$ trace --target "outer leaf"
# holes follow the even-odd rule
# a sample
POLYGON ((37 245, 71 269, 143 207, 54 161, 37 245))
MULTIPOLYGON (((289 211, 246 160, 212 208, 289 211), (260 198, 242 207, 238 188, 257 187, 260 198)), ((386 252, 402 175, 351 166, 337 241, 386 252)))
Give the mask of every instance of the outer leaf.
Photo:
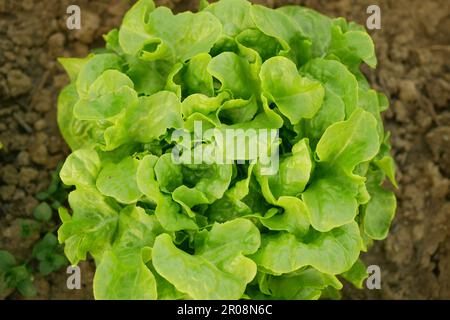
POLYGON ((268 275, 267 285, 273 297, 277 299, 304 300, 310 300, 319 299, 322 294, 322 292, 326 287, 330 286, 336 289, 342 289, 342 285, 335 276, 319 272, 313 268, 307 268, 307 269, 280 276, 276 276, 268 275))
POLYGON ((207 167, 203 165, 187 165, 183 167, 184 183, 195 184, 195 188, 203 193, 207 198, 211 202, 221 198, 227 189, 231 181, 232 175, 232 165, 226 164, 214 164, 207 167))
POLYGON ((325 87, 327 89, 331 91, 341 98, 344 102, 346 111, 346 118, 349 118, 357 106, 358 96, 358 84, 354 75, 341 63, 334 60, 316 59, 312 59, 304 66, 299 70, 303 73, 305 73, 320 81, 325 87))
POLYGON ((353 284, 356 288, 362 289, 364 280, 368 277, 368 274, 365 266, 363 262, 359 259, 355 262, 355 263, 351 268, 351 269, 342 274, 342 277, 353 284))
POLYGON ((360 89, 358 96, 358 105, 365 110, 369 112, 373 115, 377 122, 377 132, 380 139, 380 144, 384 138, 384 133, 383 122, 380 113, 380 109, 379 104, 378 95, 376 91, 371 89, 365 91, 360 89))
MULTIPOLYGON (((167 7, 159 7, 149 14, 147 29, 148 33, 160 39, 160 47, 156 50, 163 50, 161 46, 165 46, 177 60, 184 62, 198 54, 204 52, 208 52, 221 34, 222 28, 219 20, 214 16, 207 12, 200 12, 194 15, 192 12, 184 12, 173 16, 171 12, 167 7)), ((145 59, 153 60, 153 54, 141 56, 145 59)))
POLYGON ((235 40, 238 44, 239 50, 243 51, 243 47, 248 48, 259 54, 260 58, 264 61, 272 57, 277 55, 282 49, 282 47, 278 41, 273 37, 269 36, 257 29, 246 29, 237 36, 235 40))
POLYGON ((151 268, 157 282, 157 292, 158 300, 176 300, 193 299, 190 297, 186 294, 179 291, 169 282, 164 278, 157 273, 154 269, 152 265, 151 268))
POLYGON ((304 236, 308 232, 310 224, 308 214, 308 210, 304 203, 299 199, 295 197, 282 196, 277 200, 277 205, 283 208, 284 212, 275 215, 268 218, 262 218, 261 222, 263 225, 271 230, 287 231, 299 237, 304 236))
POLYGON ((119 30, 115 28, 108 32, 107 34, 103 35, 103 39, 105 40, 107 49, 123 56, 124 52, 120 46, 119 39, 119 30))
POLYGON ((267 99, 261 94, 261 99, 263 103, 263 112, 258 113, 255 118, 249 121, 242 123, 235 124, 224 126, 224 127, 232 129, 280 129, 283 125, 283 118, 276 112, 269 108, 267 99))
POLYGON ((172 68, 172 64, 170 62, 158 60, 159 61, 144 61, 137 58, 129 58, 129 68, 127 71, 127 75, 132 79, 135 86, 135 90, 140 94, 151 95, 156 93, 164 89, 166 85, 169 74, 172 68))
POLYGON ((249 187, 254 165, 250 165, 247 171, 247 177, 244 179, 238 181, 230 188, 225 192, 223 197, 214 202, 208 209, 207 213, 209 217, 212 221, 223 222, 247 215, 251 215, 252 213, 251 209, 242 201, 250 192, 250 188, 249 187))
POLYGON ((184 99, 182 103, 182 112, 184 117, 186 118, 190 116, 195 113, 201 113, 206 115, 211 114, 215 114, 216 112, 221 106, 226 98, 229 96, 228 93, 222 93, 214 97, 209 97, 203 94, 193 94, 184 99))
POLYGON ((61 168, 60 175, 62 182, 67 185, 74 185, 78 187, 95 188, 95 182, 101 167, 100 159, 96 151, 91 149, 79 149, 70 154, 64 163, 63 167, 61 168))
POLYGON ((349 65, 358 65, 362 60, 374 69, 377 63, 373 42, 371 38, 363 28, 352 23, 348 24, 341 19, 336 19, 331 29, 332 39, 330 46, 330 52, 336 55, 345 63, 349 65))
POLYGON ((332 23, 331 19, 311 9, 298 6, 286 6, 278 8, 278 10, 289 16, 301 29, 306 36, 312 40, 312 52, 315 57, 321 57, 327 52, 331 39, 331 29, 332 23))
POLYGON ((253 95, 249 100, 239 99, 235 99, 229 100, 225 102, 217 113, 220 120, 226 123, 233 123, 235 124, 244 123, 252 120, 257 113, 259 108, 256 98, 253 95))
POLYGON ((131 109, 125 116, 125 127, 136 141, 144 143, 149 142, 165 134, 168 128, 182 128, 181 109, 181 105, 176 95, 167 91, 162 91, 149 97, 141 97, 139 100, 139 105, 131 109), (153 125, 149 126, 150 121, 153 125))
POLYGON ((277 275, 294 271, 305 266, 311 266, 323 273, 334 274, 338 274, 350 269, 353 264, 358 258, 361 246, 361 239, 359 235, 359 229, 355 221, 326 233, 319 233, 310 243, 303 243, 296 240, 295 236, 288 233, 282 232, 272 235, 266 235, 262 236, 262 242, 260 250, 252 257, 259 266, 277 275))
POLYGON ((393 192, 386 190, 380 186, 381 181, 371 176, 368 182, 368 191, 370 195, 370 199, 364 209, 363 222, 365 233, 371 238, 377 240, 382 240, 386 238, 392 221, 394 217, 397 205, 395 195, 393 192))
POLYGON ((378 160, 374 160, 375 165, 379 167, 388 178, 391 183, 397 188, 398 187, 397 182, 395 176, 395 164, 394 159, 390 156, 383 156, 382 158, 378 160))
POLYGON ((169 128, 181 128, 183 124, 181 116, 181 105, 177 97, 174 93, 167 91, 162 91, 150 96, 143 96, 139 98, 139 103, 129 107, 126 111, 117 121, 114 126, 109 127, 105 132, 105 151, 113 150, 124 144, 133 142, 146 143, 150 143, 166 133, 169 128), (151 127, 147 123, 155 123, 151 127))
POLYGON ((136 202, 142 195, 142 193, 137 185, 136 174, 140 161, 131 157, 126 157, 119 164, 110 163, 106 164, 99 174, 96 183, 98 190, 103 194, 114 198, 121 203, 130 204, 136 202))
POLYGON ((58 232, 58 241, 65 244, 65 253, 71 263, 76 264, 81 260, 85 260, 87 252, 90 252, 94 257, 99 258, 103 253, 105 249, 109 247, 116 228, 118 218, 117 205, 96 192, 81 189, 77 189, 69 194, 69 203, 73 211, 73 215, 64 214, 60 217, 63 223, 58 232))
POLYGON ((153 245, 155 238, 158 234, 162 233, 162 229, 154 216, 147 215, 143 209, 131 206, 122 210, 120 216, 118 232, 113 248, 104 254, 97 268, 94 279, 94 294, 96 299, 157 299, 156 285, 156 281, 152 273, 146 265, 143 259, 142 248, 153 245))
POLYGON ((157 297, 156 281, 153 275, 142 260, 139 250, 127 250, 119 251, 109 250, 104 255, 96 270, 94 280, 94 293, 95 299, 102 300, 155 300, 157 297))
POLYGON ((304 32, 299 25, 293 22, 291 18, 280 11, 272 10, 263 6, 257 5, 253 5, 250 12, 253 20, 258 29, 268 36, 276 38, 280 43, 284 50, 281 54, 288 56, 298 65, 302 65, 310 58, 311 52, 311 42, 304 36, 304 32))
POLYGON ((147 32, 146 21, 150 13, 154 10, 155 6, 153 0, 139 0, 125 15, 119 33, 119 43, 124 52, 131 55, 137 54, 143 47, 147 43, 152 43, 153 37, 147 32))
POLYGON ((289 119, 292 124, 297 124, 303 118, 312 118, 319 109, 322 104, 324 93, 324 89, 320 83, 299 75, 296 65, 288 59, 283 57, 273 57, 268 60, 262 65, 260 74, 263 92, 266 94, 270 101, 273 101, 284 115, 289 119))
POLYGON ((303 192, 312 172, 314 164, 312 160, 307 139, 303 139, 296 143, 292 148, 292 154, 281 159, 280 166, 276 175, 267 176, 269 186, 272 193, 276 198, 283 196, 296 196, 303 192))
POLYGON ((183 180, 182 167, 172 161, 172 156, 169 152, 160 157, 155 166, 154 169, 156 177, 162 191, 171 192, 183 184, 183 180))
POLYGON ((328 127, 336 122, 343 121, 345 118, 345 106, 343 100, 337 95, 325 87, 325 94, 323 104, 313 118, 303 120, 304 125, 302 129, 307 137, 309 137, 310 145, 315 148, 315 146, 323 134, 328 127))
POLYGON ((374 157, 378 151, 379 141, 376 131, 376 121, 370 113, 357 109, 348 120, 334 124, 326 130, 316 148, 316 154, 320 160, 319 165, 320 169, 316 179, 304 193, 303 198, 308 207, 311 214, 311 224, 318 230, 324 232, 352 221, 357 213, 358 202, 365 202, 368 197, 363 198, 362 177, 352 176, 355 166, 374 157))
POLYGON ((379 140, 376 127, 376 121, 370 113, 357 109, 347 121, 339 122, 330 126, 325 132, 317 145, 316 151, 317 155, 321 162, 325 162, 330 166, 342 168, 346 173, 351 174, 356 165, 360 163, 371 159, 377 154, 379 147, 379 140))
POLYGON ((58 98, 58 116, 57 114, 58 125, 65 140, 73 151, 79 148, 89 146, 96 142, 98 135, 98 127, 96 123, 79 120, 73 116, 73 108, 75 104, 79 99, 75 84, 73 83, 64 88, 61 92, 58 98))
POLYGON ((117 249, 125 249, 150 247, 152 246, 157 235, 163 232, 163 231, 155 215, 150 215, 146 213, 144 209, 132 205, 126 207, 120 212, 120 216, 117 233, 115 237, 114 248, 117 249))
POLYGON ((157 183, 154 168, 159 157, 152 155, 146 155, 143 159, 139 161, 139 165, 137 169, 136 176, 136 180, 139 190, 146 196, 155 203, 156 203, 160 193, 158 181, 157 183))
POLYGON ((179 204, 172 200, 171 196, 161 195, 158 200, 156 209, 155 214, 158 220, 162 227, 168 231, 193 230, 197 230, 198 226, 194 220, 181 212, 181 208, 179 204))
POLYGON ((81 70, 84 66, 92 57, 92 55, 90 55, 85 58, 59 58, 57 59, 59 63, 63 66, 69 77, 71 81, 76 81, 76 79, 81 70))
POLYGON ((250 16, 251 3, 245 0, 226 0, 210 4, 204 11, 210 12, 219 19, 222 24, 223 28, 223 33, 230 37, 234 37, 241 32, 246 29, 254 27, 254 24, 250 16))
POLYGON ((214 93, 213 80, 212 76, 207 72, 207 67, 211 60, 211 56, 207 53, 200 53, 189 60, 184 71, 183 72, 182 77, 183 95, 188 96, 195 93, 201 93, 208 96, 213 96, 214 93))
POLYGON ((110 53, 104 53, 95 55, 84 64, 80 71, 76 80, 76 84, 78 95, 83 98, 88 96, 88 92, 90 87, 94 82, 103 72, 107 70, 112 69, 120 70, 122 65, 122 59, 118 55, 110 53))
POLYGON ((231 92, 235 98, 241 98, 246 99, 250 98, 253 94, 257 94, 259 86, 256 74, 253 73, 249 62, 245 59, 232 52, 224 52, 212 59, 208 66, 208 72, 220 81, 222 85, 221 91, 227 90, 231 92))
POLYGON ((74 114, 77 119, 86 120, 98 120, 107 119, 118 115, 121 111, 138 103, 137 93, 133 89, 134 86, 132 81, 124 74, 116 70, 106 70, 93 82, 89 89, 87 97, 79 100, 74 106, 74 114))
POLYGON ((312 226, 317 230, 322 232, 326 232, 334 228, 348 223, 353 221, 358 212, 358 203, 356 198, 359 190, 359 186, 362 182, 360 178, 350 177, 338 172, 336 173, 328 174, 322 177, 318 176, 311 184, 308 188, 302 195, 303 200, 307 206, 312 226))
POLYGON ((174 285, 179 291, 184 292, 195 299, 237 299, 241 297, 248 282, 252 280, 256 273, 256 265, 249 259, 244 256, 255 252, 259 246, 260 239, 258 230, 250 221, 242 219, 236 219, 221 225, 216 223, 209 233, 205 233, 197 247, 195 255, 190 255, 178 249, 174 246, 170 237, 164 234, 157 237, 153 250, 152 260, 156 271, 174 285))

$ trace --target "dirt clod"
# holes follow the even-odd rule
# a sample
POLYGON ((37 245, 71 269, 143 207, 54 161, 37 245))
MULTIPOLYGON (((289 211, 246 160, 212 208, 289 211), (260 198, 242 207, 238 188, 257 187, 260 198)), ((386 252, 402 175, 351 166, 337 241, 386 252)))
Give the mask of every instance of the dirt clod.
POLYGON ((96 35, 96 32, 99 27, 100 23, 100 19, 98 15, 85 9, 82 13, 82 19, 81 23, 82 25, 81 29, 75 31, 74 36, 76 39, 86 44, 92 43, 96 35))
POLYGON ((31 89, 32 83, 30 77, 29 77, 24 73, 20 70, 12 70, 8 72, 7 80, 9 88, 10 96, 15 97, 25 93, 31 89))

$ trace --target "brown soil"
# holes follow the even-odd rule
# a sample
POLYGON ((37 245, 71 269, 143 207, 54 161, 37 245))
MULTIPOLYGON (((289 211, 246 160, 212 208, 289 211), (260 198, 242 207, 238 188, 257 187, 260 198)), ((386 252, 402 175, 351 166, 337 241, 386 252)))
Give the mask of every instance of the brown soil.
MULTIPOLYGON (((379 265, 382 271, 382 290, 357 290, 347 287, 343 296, 354 299, 367 298, 398 299, 450 299, 450 199, 449 188, 450 166, 450 59, 450 3, 446 0, 421 1, 401 0, 380 0, 383 29, 370 32, 374 38, 380 63, 376 71, 366 71, 373 87, 385 92, 390 97, 391 107, 384 115, 387 129, 392 133, 393 154, 398 164, 398 211, 389 236, 385 241, 378 242, 363 258, 366 263, 379 265)), ((0 249, 7 249, 19 259, 27 259, 31 254, 31 248, 40 236, 22 238, 19 234, 21 219, 32 219, 32 211, 39 202, 35 197, 36 193, 47 188, 50 180, 50 174, 69 152, 60 136, 56 123, 56 99, 58 92, 69 81, 55 59, 59 56, 85 56, 91 48, 102 46, 101 35, 119 24, 128 6, 125 1, 51 0, 0 0, 0 140, 4 146, 0 153, 0 249), (67 30, 65 23, 66 9, 69 4, 78 4, 82 11, 82 32, 67 30)), ((35 281, 40 299, 90 299, 93 270, 92 263, 82 263, 82 290, 69 291, 66 287, 67 274, 63 269, 46 277, 36 275, 35 281)), ((364 24, 367 17, 366 8, 374 1, 358 0, 321 1, 313 0, 259 0, 254 2, 275 6, 294 3, 309 6, 331 16, 341 16, 364 24)), ((195 1, 158 1, 176 10, 195 9, 195 1)), ((10 293, 9 298, 20 299, 18 293, 10 293)))

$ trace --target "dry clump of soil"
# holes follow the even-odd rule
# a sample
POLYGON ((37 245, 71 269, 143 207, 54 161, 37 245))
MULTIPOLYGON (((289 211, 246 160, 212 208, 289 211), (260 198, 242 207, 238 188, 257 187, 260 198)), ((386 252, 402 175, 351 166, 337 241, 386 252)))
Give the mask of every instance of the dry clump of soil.
MULTIPOLYGON (((398 164, 398 210, 389 237, 384 241, 379 242, 362 258, 366 263, 379 265, 382 272, 382 290, 356 290, 346 287, 344 298, 419 299, 450 298, 450 199, 449 188, 450 166, 450 68, 448 56, 450 51, 450 35, 445 31, 450 29, 450 7, 447 0, 422 1, 416 0, 381 0, 382 29, 370 31, 375 41, 379 62, 376 71, 366 71, 373 86, 387 94, 392 106, 385 114, 386 127, 392 134, 393 154, 398 164)), ((20 238, 20 219, 31 218, 33 209, 39 202, 35 197, 36 193, 47 188, 50 180, 50 174, 70 151, 61 138, 56 125, 56 95, 69 80, 55 60, 59 56, 84 56, 93 48, 103 46, 101 35, 118 26, 129 5, 124 1, 52 0, 24 1, 0 0, 0 140, 5 147, 0 152, 0 249, 10 250, 18 259, 25 259, 31 255, 31 248, 40 236, 20 238), (82 12, 82 30, 68 31, 65 24, 66 8, 72 4, 80 5, 82 12)), ((63 270, 46 277, 36 275, 39 299, 91 299, 93 269, 92 263, 82 263, 82 290, 69 291, 66 287, 67 274, 63 270)), ((272 7, 288 4, 303 4, 330 16, 341 16, 364 24, 367 17, 366 8, 373 2, 365 0, 342 0, 336 1, 314 0, 254 0, 272 7)), ((157 2, 178 11, 197 9, 197 1, 179 1, 162 0, 157 2)), ((21 298, 15 292, 9 298, 21 298)))

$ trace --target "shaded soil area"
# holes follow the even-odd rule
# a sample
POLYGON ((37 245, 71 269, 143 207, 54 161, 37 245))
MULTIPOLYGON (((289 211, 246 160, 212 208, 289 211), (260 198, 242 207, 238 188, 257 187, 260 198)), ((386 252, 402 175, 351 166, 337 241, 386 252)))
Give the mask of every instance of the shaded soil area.
MULTIPOLYGON (((450 299, 450 197, 449 188, 450 166, 450 32, 450 2, 446 0, 421 1, 417 0, 340 0, 334 1, 318 0, 268 0, 255 2, 274 7, 286 4, 302 4, 331 16, 340 16, 364 24, 368 16, 365 9, 371 4, 378 4, 381 9, 381 30, 369 31, 374 39, 379 61, 377 71, 365 70, 374 88, 387 93, 392 105, 384 115, 387 130, 391 131, 393 151, 398 167, 398 210, 389 236, 385 241, 377 242, 363 258, 366 263, 380 266, 382 274, 381 290, 356 290, 346 286, 344 297, 352 299, 450 299)), ((31 254, 32 247, 40 237, 39 233, 26 237, 20 236, 24 220, 33 219, 33 210, 39 202, 35 195, 49 186, 51 173, 69 152, 59 133, 56 122, 56 95, 69 80, 56 61, 57 56, 84 56, 92 49, 103 45, 101 35, 120 24, 123 14, 129 6, 127 1, 49 0, 0 0, 0 142, 4 145, 0 152, 0 249, 11 251, 18 260, 26 260, 31 254), (71 31, 66 28, 66 8, 72 4, 80 5, 82 13, 82 30, 71 31)), ((81 263, 82 290, 68 290, 66 286, 67 275, 63 269, 46 277, 35 274, 38 299, 92 299, 93 263, 81 263)), ((196 8, 197 1, 156 1, 178 11, 196 8)), ((9 291, 0 298, 21 299, 20 294, 9 291)), ((49 227, 56 227, 59 219, 55 216, 49 227)))

